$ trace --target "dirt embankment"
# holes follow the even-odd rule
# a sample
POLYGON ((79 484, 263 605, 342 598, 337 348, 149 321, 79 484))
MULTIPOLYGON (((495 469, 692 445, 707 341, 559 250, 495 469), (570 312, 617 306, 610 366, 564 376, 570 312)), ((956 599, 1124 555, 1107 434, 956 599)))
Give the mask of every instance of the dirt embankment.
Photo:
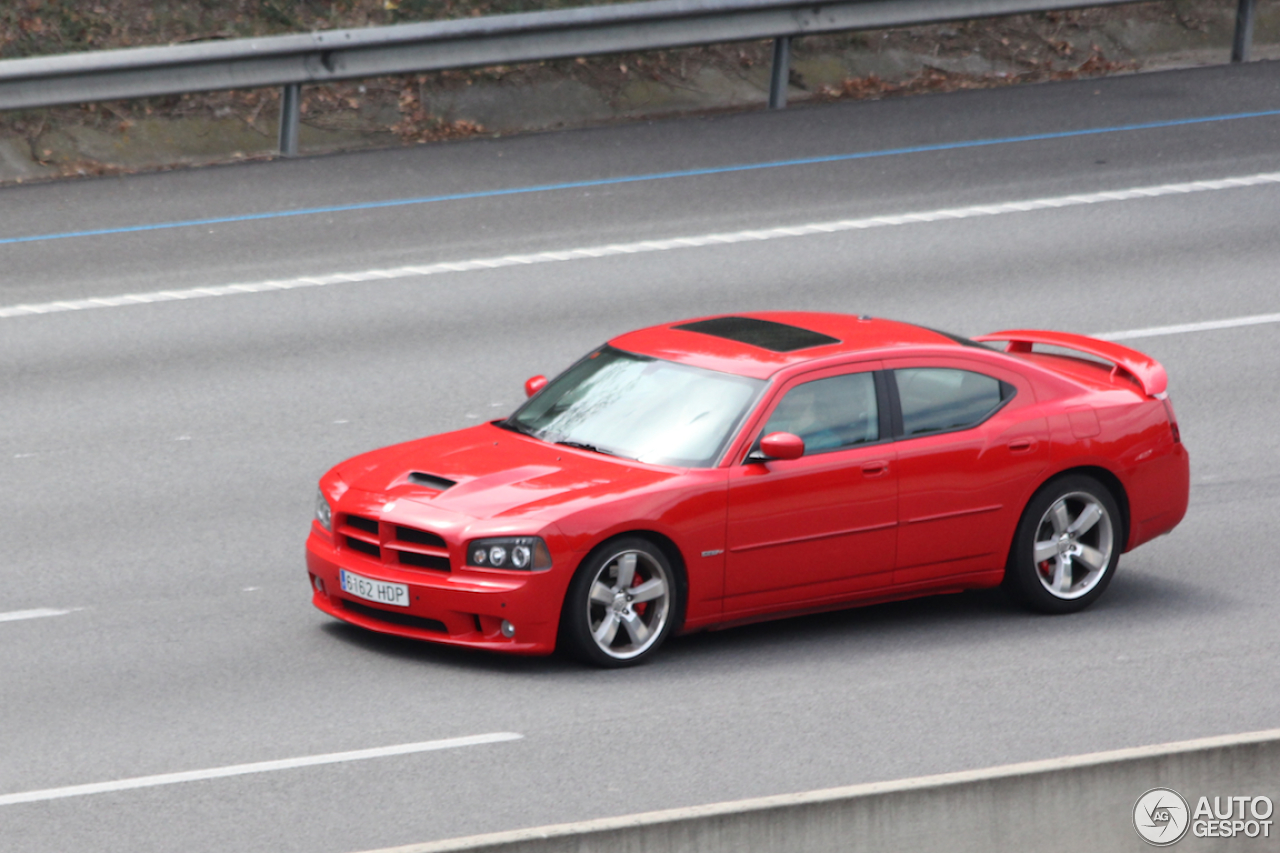
MULTIPOLYGON (((303 88, 301 152, 314 153, 578 126, 620 120, 762 106, 767 96, 771 44, 757 42, 376 79, 303 88)), ((798 39, 794 41, 789 101, 872 98, 1083 77, 1227 61, 1237 0, 1165 0, 1137 5, 798 39)), ((131 171, 274 156, 279 106, 277 90, 248 90, 0 113, 0 182, 131 171)), ((581 5, 563 0, 87 0, 13 0, 0 10, 0 58, 363 26, 581 5)), ((1280 3, 1262 0, 1255 40, 1255 56, 1280 56, 1280 3)))

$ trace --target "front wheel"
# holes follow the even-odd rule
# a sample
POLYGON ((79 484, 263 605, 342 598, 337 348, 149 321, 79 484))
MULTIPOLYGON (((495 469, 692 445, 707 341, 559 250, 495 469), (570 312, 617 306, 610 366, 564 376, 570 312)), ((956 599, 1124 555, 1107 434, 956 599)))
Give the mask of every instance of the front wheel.
POLYGON ((1028 504, 1019 525, 1007 563, 1004 586, 1013 597, 1029 608, 1048 613, 1067 613, 1081 610, 1100 597, 1114 574, 1122 548, 1122 522, 1116 501, 1107 488, 1093 478, 1076 475, 1053 481, 1039 491, 1028 504))
POLYGON ((586 559, 571 582, 564 605, 562 633, 568 651, 586 662, 608 667, 636 665, 654 654, 674 627, 679 603, 679 590, 674 569, 662 551, 647 540, 629 537, 607 543, 586 559))

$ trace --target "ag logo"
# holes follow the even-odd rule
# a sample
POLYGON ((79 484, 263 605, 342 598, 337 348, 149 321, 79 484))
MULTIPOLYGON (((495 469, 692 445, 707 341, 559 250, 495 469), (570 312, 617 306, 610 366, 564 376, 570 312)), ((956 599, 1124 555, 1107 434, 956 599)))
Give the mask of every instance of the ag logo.
POLYGON ((1187 803, 1177 792, 1167 788, 1153 788, 1142 795, 1135 803, 1133 817, 1135 829, 1144 841, 1156 846, 1166 846, 1174 844, 1186 834, 1190 821, 1187 803))

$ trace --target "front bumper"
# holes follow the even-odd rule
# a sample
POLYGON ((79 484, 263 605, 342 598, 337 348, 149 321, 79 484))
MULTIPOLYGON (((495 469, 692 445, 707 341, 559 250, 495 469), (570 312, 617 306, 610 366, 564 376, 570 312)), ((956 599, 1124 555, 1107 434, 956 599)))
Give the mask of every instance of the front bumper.
POLYGON ((556 570, 530 572, 457 570, 448 572, 399 568, 347 549, 338 550, 325 536, 313 530, 306 547, 306 562, 313 592, 313 605, 333 617, 373 631, 436 643, 528 655, 549 655, 555 648, 560 611, 565 589, 556 570), (409 607, 378 604, 344 593, 339 580, 340 568, 372 579, 403 584, 409 587, 409 607), (514 625, 514 635, 506 638, 501 629, 504 620, 514 625))

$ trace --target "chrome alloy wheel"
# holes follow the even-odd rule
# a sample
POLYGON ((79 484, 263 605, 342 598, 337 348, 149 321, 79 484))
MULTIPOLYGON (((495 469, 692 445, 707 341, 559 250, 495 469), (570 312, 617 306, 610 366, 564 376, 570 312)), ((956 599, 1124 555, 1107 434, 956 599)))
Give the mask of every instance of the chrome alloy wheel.
POLYGON ((603 653, 616 660, 627 660, 643 654, 661 637, 669 616, 671 580, 666 569, 647 553, 637 550, 625 550, 606 560, 591 582, 587 604, 587 624, 593 641, 603 653))
POLYGON ((1045 512, 1036 529, 1033 547, 1033 560, 1038 580, 1049 594, 1060 600, 1073 600, 1085 596, 1102 580, 1111 561, 1115 540, 1112 519, 1103 504, 1094 496, 1086 492, 1075 491, 1061 496, 1045 512))

